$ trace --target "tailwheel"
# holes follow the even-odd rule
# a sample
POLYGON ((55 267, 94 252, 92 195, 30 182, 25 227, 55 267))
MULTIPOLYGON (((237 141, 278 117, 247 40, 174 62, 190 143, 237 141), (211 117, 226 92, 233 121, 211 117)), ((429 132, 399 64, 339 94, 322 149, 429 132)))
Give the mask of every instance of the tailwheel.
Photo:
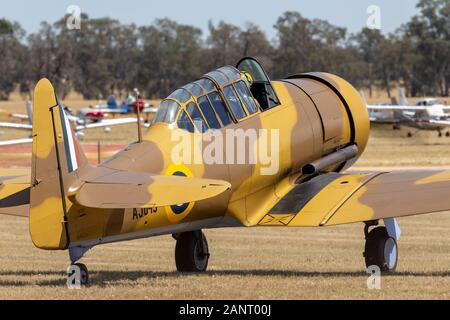
POLYGON ((388 272, 394 271, 396 269, 398 258, 398 249, 396 240, 388 235, 386 227, 376 227, 367 234, 364 255, 365 259, 366 267, 373 265, 375 265, 379 267, 381 271, 388 272))
POLYGON ((74 270, 78 269, 79 271, 79 277, 80 285, 82 285, 83 286, 88 284, 89 282, 89 274, 88 269, 85 264, 79 263, 75 263, 70 266, 68 270, 68 276, 71 277, 76 271, 74 270))
POLYGON ((89 281, 89 273, 87 268, 86 265, 85 265, 81 263, 74 264, 80 268, 80 279, 81 285, 87 285, 89 281))
POLYGON ((192 232, 186 232, 179 234, 176 238, 175 258, 177 270, 181 272, 202 272, 206 271, 210 254, 209 253, 208 244, 205 236, 202 231, 196 231, 192 232))

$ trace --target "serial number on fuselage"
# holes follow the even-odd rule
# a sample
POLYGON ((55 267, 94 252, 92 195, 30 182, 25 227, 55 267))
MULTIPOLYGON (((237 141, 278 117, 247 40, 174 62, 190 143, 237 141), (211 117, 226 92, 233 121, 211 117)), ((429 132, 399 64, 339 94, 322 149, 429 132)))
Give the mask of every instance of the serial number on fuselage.
POLYGON ((133 220, 138 220, 148 215, 149 214, 156 213, 158 209, 158 208, 154 207, 156 208, 133 208, 133 220))

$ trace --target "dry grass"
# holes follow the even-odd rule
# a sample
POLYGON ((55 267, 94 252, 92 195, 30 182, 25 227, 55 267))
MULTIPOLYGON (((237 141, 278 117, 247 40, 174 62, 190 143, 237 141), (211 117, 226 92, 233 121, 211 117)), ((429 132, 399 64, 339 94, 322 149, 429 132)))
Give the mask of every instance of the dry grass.
POLYGON ((48 252, 35 249, 29 239, 26 220, 0 216, 0 299, 94 299, 202 299, 352 299, 450 299, 450 237, 448 233, 450 214, 443 213, 400 219, 403 235, 400 244, 400 261, 396 274, 382 277, 382 290, 367 290, 362 254, 364 242, 361 224, 328 228, 267 228, 207 230, 206 234, 209 240, 211 255, 209 270, 206 274, 181 275, 176 272, 173 259, 175 242, 170 236, 166 236, 100 246, 93 249, 83 259, 90 269, 91 285, 81 290, 70 290, 66 288, 64 271, 68 263, 67 252, 48 252))
POLYGON ((450 138, 445 136, 441 137, 434 131, 419 131, 411 138, 406 137, 408 132, 415 132, 416 129, 402 127, 401 130, 392 130, 392 125, 372 125, 369 141, 366 150, 356 164, 355 167, 377 167, 382 166, 393 167, 430 166, 434 167, 439 166, 450 167, 450 138))
MULTIPOLYGON (((400 219, 403 234, 399 245, 400 259, 397 273, 382 278, 382 290, 367 290, 362 253, 364 244, 362 224, 325 228, 267 228, 206 230, 211 252, 209 271, 204 274, 183 275, 176 273, 174 261, 174 240, 169 236, 159 237, 94 247, 82 260, 90 269, 91 285, 81 290, 70 290, 66 288, 64 271, 68 264, 67 251, 47 252, 34 248, 29 237, 27 220, 0 215, 0 299, 202 299, 337 299, 450 299, 450 216, 447 212, 400 219)), ((378 126, 373 129, 367 150, 354 168, 378 166, 450 166, 450 138, 438 138, 435 132, 421 132, 413 138, 405 138, 407 130, 392 131, 389 126, 378 126)), ((135 139, 135 126, 125 126, 106 135, 101 129, 90 131, 85 142, 90 144, 101 138, 106 144, 129 143, 135 139)), ((0 168, 8 165, 28 166, 29 153, 25 152, 8 152, 0 150, 0 168)), ((21 131, 9 131, 4 134, 13 139, 24 135, 21 131)), ((6 109, 3 102, 0 109, 6 109)))

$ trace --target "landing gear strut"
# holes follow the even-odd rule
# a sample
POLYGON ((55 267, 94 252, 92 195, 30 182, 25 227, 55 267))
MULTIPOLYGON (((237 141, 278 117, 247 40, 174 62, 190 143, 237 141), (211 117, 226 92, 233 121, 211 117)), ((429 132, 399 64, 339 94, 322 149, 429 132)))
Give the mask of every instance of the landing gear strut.
POLYGON ((410 138, 416 135, 420 130, 419 129, 417 130, 413 131, 415 132, 410 132, 410 130, 407 134, 407 137, 410 138))
POLYGON ((175 251, 175 258, 177 270, 181 272, 202 272, 206 271, 210 254, 209 253, 208 244, 205 236, 202 231, 194 231, 192 232, 186 232, 173 236, 177 241, 175 251))
POLYGON ((389 235, 386 227, 377 227, 373 229, 369 232, 368 229, 371 225, 366 224, 365 232, 366 236, 366 241, 364 254, 366 266, 367 267, 374 265, 378 266, 382 272, 390 272, 395 270, 397 265, 398 257, 398 250, 397 243, 395 239, 389 235))

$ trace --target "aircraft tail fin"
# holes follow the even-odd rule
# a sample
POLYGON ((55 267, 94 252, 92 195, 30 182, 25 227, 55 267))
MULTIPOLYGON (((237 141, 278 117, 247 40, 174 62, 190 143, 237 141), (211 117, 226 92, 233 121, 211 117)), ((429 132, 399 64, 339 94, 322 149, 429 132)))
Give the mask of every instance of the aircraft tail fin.
POLYGON ((409 104, 405 94, 405 88, 401 87, 398 88, 399 94, 399 104, 403 106, 405 106, 409 104))
POLYGON ((33 140, 32 151, 31 185, 30 196, 30 232, 33 242, 37 247, 45 249, 65 249, 69 243, 67 227, 67 209, 68 201, 66 196, 69 186, 78 180, 77 171, 87 165, 87 160, 78 143, 76 137, 65 112, 58 100, 50 81, 42 78, 38 83, 34 91, 32 136, 33 140))
POLYGON ((26 103, 26 110, 28 118, 29 125, 30 124, 32 124, 32 102, 29 100, 27 100, 26 103))

